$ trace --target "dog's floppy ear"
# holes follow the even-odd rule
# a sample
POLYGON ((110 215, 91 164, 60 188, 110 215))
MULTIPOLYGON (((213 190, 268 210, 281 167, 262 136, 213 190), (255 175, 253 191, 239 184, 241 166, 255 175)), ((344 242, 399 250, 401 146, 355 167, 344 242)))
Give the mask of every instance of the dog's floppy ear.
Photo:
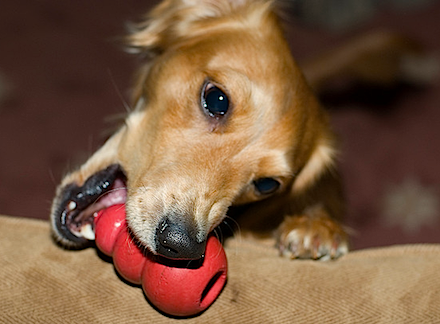
POLYGON ((161 52, 172 37, 176 37, 176 31, 182 28, 182 17, 188 6, 186 1, 182 0, 165 0, 151 10, 141 23, 132 25, 130 29, 131 33, 127 38, 127 42, 132 52, 145 53, 150 53, 161 52))
POLYGON ((337 151, 335 148, 334 140, 330 137, 324 136, 318 141, 305 165, 303 167, 294 182, 292 189, 293 193, 303 192, 311 187, 326 173, 332 170, 334 167, 337 151))
POLYGON ((171 45, 176 43, 179 39, 195 36, 204 33, 204 28, 209 26, 212 22, 213 18, 226 17, 240 7, 245 8, 260 8, 260 10, 253 10, 253 12, 265 12, 270 6, 273 1, 253 1, 256 3, 263 3, 266 5, 260 6, 243 6, 249 2, 254 3, 250 0, 164 0, 147 15, 143 22, 132 27, 132 32, 128 37, 127 42, 131 51, 137 53, 146 53, 152 55, 159 54, 171 45))

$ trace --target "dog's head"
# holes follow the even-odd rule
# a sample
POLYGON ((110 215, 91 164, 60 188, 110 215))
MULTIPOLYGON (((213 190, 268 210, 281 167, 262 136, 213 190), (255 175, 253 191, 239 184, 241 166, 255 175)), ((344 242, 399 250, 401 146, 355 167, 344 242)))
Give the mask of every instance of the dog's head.
POLYGON ((115 142, 100 151, 81 170, 100 169, 107 163, 110 148, 115 152, 112 162, 121 165, 127 180, 126 208, 128 225, 139 241, 155 253, 177 258, 196 258, 203 254, 207 236, 224 218, 230 205, 250 203, 288 192, 298 192, 309 186, 332 162, 334 150, 326 119, 291 55, 275 14, 272 1, 224 0, 166 0, 157 7, 129 38, 131 48, 149 57, 149 61, 139 73, 135 87, 136 109, 127 119, 126 124, 110 141, 115 142))

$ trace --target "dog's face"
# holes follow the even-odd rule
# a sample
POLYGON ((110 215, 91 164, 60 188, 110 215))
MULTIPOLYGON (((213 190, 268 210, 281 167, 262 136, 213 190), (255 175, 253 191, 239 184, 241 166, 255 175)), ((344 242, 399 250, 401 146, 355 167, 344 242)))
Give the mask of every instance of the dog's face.
MULTIPOLYGON (((53 213, 55 228, 65 227, 76 236, 81 236, 81 228, 90 213, 116 202, 126 202, 127 222, 135 237, 151 251, 169 257, 189 259, 203 255, 207 235, 224 219, 230 205, 249 203, 282 193, 297 191, 307 186, 332 160, 332 146, 325 119, 292 58, 274 15, 267 2, 258 2, 259 6, 240 7, 238 13, 216 16, 210 12, 207 17, 191 20, 176 3, 185 6, 179 1, 166 1, 153 13, 151 22, 131 37, 132 44, 139 48, 147 48, 156 54, 149 65, 139 75, 136 87, 137 108, 127 119, 124 127, 78 171, 65 179, 61 188, 65 188, 75 182, 75 192, 87 191, 87 182, 107 181, 114 190, 93 207, 83 207, 88 211, 72 218, 79 219, 76 232, 72 226, 56 220, 60 211, 60 205, 70 205, 72 192, 61 189, 55 202, 53 213), (117 180, 122 169, 125 183, 117 180)), ((66 210, 64 220, 69 218, 69 208, 61 207, 66 210)), ((216 6, 203 2, 206 10, 216 6)))

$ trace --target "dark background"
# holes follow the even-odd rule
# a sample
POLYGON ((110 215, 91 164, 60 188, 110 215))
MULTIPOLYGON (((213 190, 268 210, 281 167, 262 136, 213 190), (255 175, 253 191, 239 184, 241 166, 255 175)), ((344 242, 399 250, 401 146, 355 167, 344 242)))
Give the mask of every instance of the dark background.
MULTIPOLYGON (((138 63, 137 59, 123 52, 119 38, 125 34, 125 22, 139 19, 155 1, 57 1, 5 0, 0 7, 0 214, 47 219, 55 189, 63 174, 85 160, 104 140, 120 116, 125 114, 124 101, 128 100, 131 77, 138 63)), ((351 100, 333 100, 329 105, 334 127, 342 140, 342 171, 346 183, 349 208, 347 222, 357 233, 353 238, 354 247, 359 248, 404 243, 440 242, 440 174, 439 170, 440 150, 440 81, 438 77, 428 87, 416 89, 404 87, 377 94, 382 100, 380 105, 366 103, 361 97, 351 96, 351 100)), ((400 32, 418 41, 435 54, 440 52, 440 1, 424 1, 425 5, 415 5, 398 8, 391 5, 383 6, 344 24, 333 24, 315 12, 312 16, 302 7, 303 22, 290 25, 289 39, 294 53, 299 61, 338 45, 348 38, 365 31, 383 28, 400 32)), ((368 92, 367 99, 375 98, 368 92)))

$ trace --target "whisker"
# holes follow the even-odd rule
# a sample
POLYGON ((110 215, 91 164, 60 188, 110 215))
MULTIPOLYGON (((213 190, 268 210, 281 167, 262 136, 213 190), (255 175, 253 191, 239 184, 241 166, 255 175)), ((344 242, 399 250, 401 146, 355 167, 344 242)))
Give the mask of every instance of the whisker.
MULTIPOLYGON (((231 217, 226 215, 225 219, 223 221, 224 225, 227 226, 232 233, 234 238, 238 240, 238 244, 240 244, 241 243, 243 238, 242 235, 241 229, 239 224, 235 219, 231 217), (236 226, 232 226, 228 221, 231 221, 232 224, 236 226), (234 231, 234 227, 236 228, 234 231)), ((238 248, 236 244, 235 251, 235 255, 238 255, 238 248)))
POLYGON ((58 185, 58 181, 56 181, 55 176, 52 169, 50 167, 48 170, 49 176, 54 185, 56 186, 58 185))
POLYGON ((214 229, 213 232, 216 237, 219 241, 219 242, 223 244, 224 243, 223 241, 224 237, 223 239, 223 234, 221 228, 218 227, 214 229))
POLYGON ((234 238, 237 234, 240 238, 241 236, 241 229, 239 224, 235 219, 231 217, 226 215, 225 219, 223 221, 224 224, 230 229, 233 234, 234 238), (227 221, 231 221, 234 226, 233 226, 227 221))
POLYGON ((112 84, 121 102, 127 113, 128 114, 130 114, 132 112, 132 108, 131 107, 125 99, 122 94, 119 88, 116 83, 112 73, 110 69, 107 69, 107 72, 110 78, 112 84))
POLYGON ((193 260, 188 260, 187 264, 186 265, 187 268, 190 268, 190 265, 193 260))
MULTIPOLYGON (((217 228, 213 230, 214 234, 217 238, 221 244, 222 246, 223 244, 223 236, 221 228, 217 227, 217 228), (218 233, 219 232, 221 233, 218 233)), ((221 254, 222 248, 220 245, 217 251, 216 257, 221 254)))

